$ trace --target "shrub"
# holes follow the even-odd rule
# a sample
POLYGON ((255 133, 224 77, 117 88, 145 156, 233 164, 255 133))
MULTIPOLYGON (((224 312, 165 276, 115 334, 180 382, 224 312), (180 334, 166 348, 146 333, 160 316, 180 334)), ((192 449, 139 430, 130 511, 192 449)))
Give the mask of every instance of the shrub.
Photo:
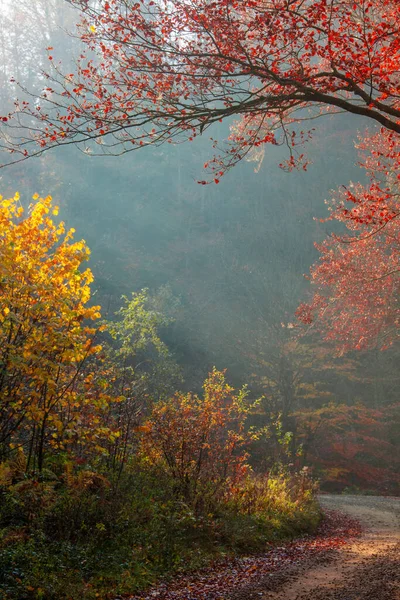
POLYGON ((168 473, 175 483, 177 491, 198 511, 204 510, 207 499, 211 501, 224 495, 228 487, 234 485, 242 479, 249 470, 246 448, 253 435, 245 429, 245 422, 251 407, 246 401, 246 393, 244 389, 235 394, 234 390, 226 383, 224 373, 214 369, 204 384, 204 394, 202 398, 191 393, 187 394, 177 393, 171 398, 156 404, 149 419, 143 428, 145 432, 141 447, 141 453, 152 465, 157 465, 168 473))

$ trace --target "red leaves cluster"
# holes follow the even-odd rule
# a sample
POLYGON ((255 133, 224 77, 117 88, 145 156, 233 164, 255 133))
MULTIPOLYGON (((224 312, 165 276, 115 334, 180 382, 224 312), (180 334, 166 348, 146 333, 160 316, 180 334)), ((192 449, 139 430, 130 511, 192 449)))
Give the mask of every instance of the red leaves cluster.
MULTIPOLYGON (((39 115, 34 105, 22 109, 24 113, 45 124, 41 132, 35 131, 35 139, 43 148, 64 143, 96 141, 104 152, 121 153, 144 145, 172 142, 177 138, 190 140, 214 123, 237 114, 243 119, 234 129, 221 157, 210 163, 211 170, 224 172, 255 149, 267 143, 287 145, 290 156, 287 168, 295 167, 299 158, 295 147, 308 139, 309 131, 298 132, 303 121, 331 107, 369 117, 391 131, 400 132, 400 106, 397 92, 400 55, 397 0, 369 0, 359 3, 349 0, 316 1, 292 0, 242 0, 145 2, 104 0, 92 5, 85 0, 72 0, 84 15, 80 25, 81 37, 93 59, 81 54, 76 74, 64 76, 56 65, 48 76, 56 88, 51 98, 46 98, 49 111, 46 116, 39 115), (106 142, 101 137, 112 134, 106 142)), ((17 108, 21 125, 21 106, 17 108)))
POLYGON ((342 352, 351 349, 365 349, 375 346, 386 348, 398 338, 400 315, 398 303, 400 269, 399 264, 400 234, 399 218, 400 212, 400 139, 394 134, 383 129, 377 133, 364 138, 358 146, 365 154, 362 163, 371 179, 368 185, 352 184, 337 191, 330 203, 331 219, 343 223, 350 233, 333 236, 317 246, 321 257, 311 270, 311 281, 315 289, 312 301, 301 305, 296 313, 304 324, 312 324, 323 333, 326 340, 334 342, 342 352))

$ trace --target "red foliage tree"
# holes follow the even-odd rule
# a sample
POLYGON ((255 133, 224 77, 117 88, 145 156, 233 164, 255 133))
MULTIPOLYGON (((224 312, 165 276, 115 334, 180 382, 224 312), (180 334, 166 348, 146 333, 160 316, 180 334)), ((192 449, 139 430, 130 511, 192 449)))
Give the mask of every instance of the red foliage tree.
POLYGON ((400 50, 398 0, 240 0, 100 0, 94 4, 87 0, 70 0, 83 14, 80 26, 81 37, 88 50, 80 56, 77 73, 63 74, 48 48, 51 66, 40 102, 18 104, 15 113, 2 117, 3 123, 18 128, 7 130, 3 145, 18 155, 10 160, 20 160, 56 145, 82 143, 88 151, 123 153, 144 145, 191 139, 216 122, 239 114, 242 120, 232 128, 232 134, 221 156, 212 160, 209 166, 216 181, 229 167, 266 143, 286 144, 289 150, 288 168, 305 159, 295 148, 311 135, 301 127, 304 121, 326 112, 345 111, 370 118, 392 132, 400 133, 400 105, 398 93, 400 50), (19 127, 29 128, 29 134, 21 137, 19 127), (89 141, 98 143, 90 148, 89 141))
POLYGON ((365 153, 363 164, 371 178, 367 186, 359 184, 342 187, 335 195, 331 202, 331 218, 345 224, 349 233, 342 236, 335 235, 317 246, 321 255, 319 261, 312 267, 310 278, 315 290, 312 300, 300 306, 296 314, 303 323, 311 324, 322 332, 326 340, 335 342, 341 351, 374 347, 386 348, 399 337, 400 313, 398 301, 399 293, 400 204, 400 142, 399 137, 385 130, 362 140, 359 146, 365 153))

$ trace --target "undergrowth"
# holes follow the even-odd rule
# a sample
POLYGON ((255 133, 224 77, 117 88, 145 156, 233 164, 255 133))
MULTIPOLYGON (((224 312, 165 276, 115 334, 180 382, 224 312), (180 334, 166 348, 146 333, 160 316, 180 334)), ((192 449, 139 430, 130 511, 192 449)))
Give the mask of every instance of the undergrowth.
POLYGON ((228 555, 257 553, 262 551, 267 543, 291 537, 306 531, 312 531, 318 524, 319 512, 314 499, 313 486, 305 475, 249 478, 224 499, 203 504, 201 512, 192 508, 179 493, 173 480, 165 472, 135 463, 123 476, 117 485, 112 479, 89 470, 82 470, 76 474, 45 472, 40 479, 32 477, 10 482, 0 487, 0 600, 91 600, 97 598, 114 598, 119 594, 132 594, 148 587, 159 579, 198 568, 217 558, 228 555))

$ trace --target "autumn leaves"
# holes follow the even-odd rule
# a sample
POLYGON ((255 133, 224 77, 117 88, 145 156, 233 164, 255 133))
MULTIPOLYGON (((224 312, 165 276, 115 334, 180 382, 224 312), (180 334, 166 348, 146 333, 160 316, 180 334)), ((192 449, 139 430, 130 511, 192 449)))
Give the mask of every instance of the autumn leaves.
POLYGON ((108 325, 112 340, 103 348, 98 339, 108 326, 100 320, 100 307, 90 305, 92 272, 82 267, 90 253, 84 241, 73 241, 74 230, 54 221, 59 211, 50 198, 34 197, 34 202, 25 212, 17 193, 13 198, 0 200, 0 301, 0 452, 5 458, 16 449, 22 449, 27 459, 26 472, 42 471, 47 453, 67 452, 73 457, 87 460, 96 456, 103 457, 109 468, 120 472, 123 466, 136 452, 138 434, 144 434, 141 451, 156 464, 160 460, 185 493, 192 494, 202 481, 218 489, 229 479, 232 483, 246 472, 246 446, 252 435, 243 427, 250 407, 245 401, 245 391, 237 393, 225 382, 224 374, 214 370, 205 383, 203 399, 191 394, 178 394, 155 405, 148 423, 142 426, 138 417, 142 395, 149 411, 153 399, 139 391, 145 376, 135 369, 135 356, 151 344, 154 353, 165 359, 169 358, 168 349, 158 336, 158 328, 169 321, 158 312, 145 307, 148 300, 146 289, 134 295, 117 314, 120 319, 108 325))
POLYGON ((3 456, 7 454, 7 448, 24 447, 29 458, 27 468, 42 469, 46 447, 65 448, 75 441, 81 443, 85 437, 84 431, 92 426, 84 417, 87 401, 85 395, 85 383, 91 375, 87 365, 98 357, 101 347, 95 340, 99 328, 94 325, 100 316, 99 307, 87 305, 90 299, 90 284, 93 279, 90 269, 81 270, 81 265, 88 259, 89 251, 84 241, 73 242, 73 229, 66 231, 63 222, 56 224, 52 217, 57 215, 59 209, 52 205, 51 197, 39 198, 36 194, 27 214, 22 207, 17 193, 13 198, 0 200, 0 272, 1 282, 0 293, 1 303, 0 326, 0 443, 3 456))

